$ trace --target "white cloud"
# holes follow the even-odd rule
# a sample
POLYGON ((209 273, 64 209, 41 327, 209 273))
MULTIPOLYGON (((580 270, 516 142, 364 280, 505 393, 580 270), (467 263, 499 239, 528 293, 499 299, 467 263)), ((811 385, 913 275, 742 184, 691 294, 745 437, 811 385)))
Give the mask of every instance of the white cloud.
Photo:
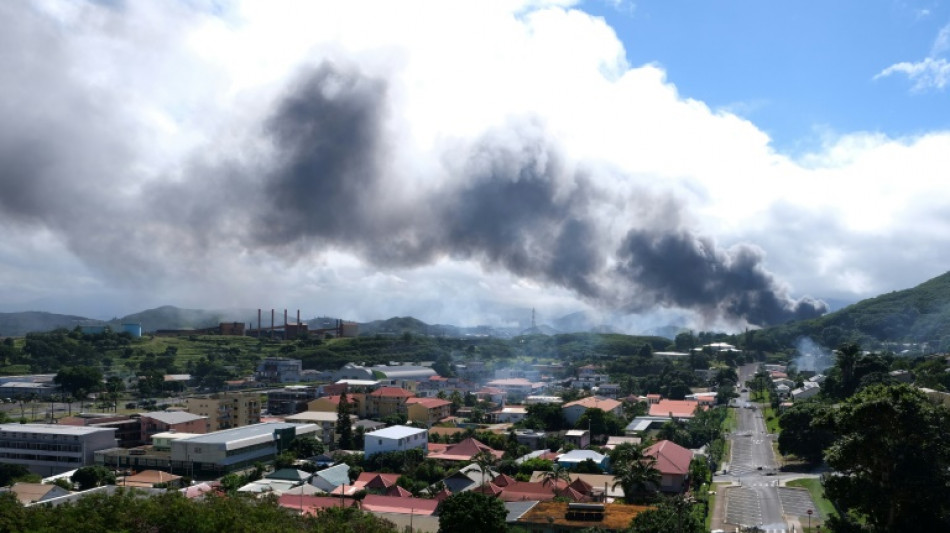
POLYGON ((912 88, 914 91, 943 90, 950 79, 950 64, 945 58, 939 57, 950 48, 950 23, 940 29, 931 48, 930 55, 921 61, 913 62, 900 62, 887 67, 873 77, 876 80, 898 74, 906 75, 914 84, 912 88))
POLYGON ((950 79, 950 64, 946 59, 929 57, 916 63, 902 62, 889 66, 876 75, 874 79, 878 79, 897 74, 904 74, 914 83, 913 90, 922 91, 930 89, 943 90, 950 79))

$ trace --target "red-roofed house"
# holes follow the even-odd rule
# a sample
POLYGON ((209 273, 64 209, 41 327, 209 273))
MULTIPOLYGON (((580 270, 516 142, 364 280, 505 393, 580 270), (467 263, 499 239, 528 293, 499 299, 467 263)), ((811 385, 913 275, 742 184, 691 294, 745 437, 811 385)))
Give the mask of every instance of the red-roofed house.
POLYGON ((278 505, 288 509, 298 510, 303 514, 315 514, 322 509, 332 507, 351 507, 356 505, 356 501, 351 499, 342 499, 338 497, 317 496, 293 494, 283 494, 279 496, 278 505))
POLYGON ((406 400, 407 410, 409 420, 431 427, 432 425, 445 418, 451 416, 451 409, 452 403, 447 400, 436 398, 417 398, 413 397, 406 400))
POLYGON ((643 454, 656 458, 656 467, 662 475, 660 490, 666 492, 681 492, 685 490, 688 484, 689 467, 693 457, 693 452, 668 440, 662 440, 645 449, 643 454))
POLYGON ((361 501, 361 509, 365 511, 376 513, 385 513, 408 514, 427 516, 433 515, 440 502, 439 500, 418 498, 410 497, 406 498, 395 496, 369 494, 361 501))
POLYGON ((698 406, 703 409, 708 409, 708 405, 701 405, 697 400, 679 400, 662 399, 658 403, 650 405, 649 416, 669 417, 679 419, 688 419, 693 417, 694 413, 698 406))
POLYGON ((495 450, 473 438, 468 438, 460 442, 449 447, 444 451, 440 453, 430 453, 427 458, 450 461, 471 461, 474 456, 481 452, 486 450, 499 459, 504 455, 503 451, 495 450))
POLYGON ((366 412, 365 416, 377 418, 382 418, 396 414, 407 414, 407 400, 415 396, 413 392, 397 387, 380 387, 380 388, 366 395, 366 412))
POLYGON ((546 481, 522 482, 502 474, 474 490, 486 494, 490 494, 508 502, 537 500, 542 501, 552 500, 556 497, 566 497, 574 501, 592 501, 592 489, 584 484, 567 484, 563 481, 546 481))
POLYGON ((567 422, 572 426, 577 422, 587 409, 599 409, 607 413, 611 413, 617 416, 623 416, 622 403, 614 399, 596 397, 592 396, 564 404, 562 407, 562 412, 567 422))
POLYGON ((332 495, 349 497, 361 490, 380 494, 384 494, 392 488, 396 486, 396 483, 401 474, 392 473, 362 472, 356 480, 351 484, 338 486, 329 493, 332 495))

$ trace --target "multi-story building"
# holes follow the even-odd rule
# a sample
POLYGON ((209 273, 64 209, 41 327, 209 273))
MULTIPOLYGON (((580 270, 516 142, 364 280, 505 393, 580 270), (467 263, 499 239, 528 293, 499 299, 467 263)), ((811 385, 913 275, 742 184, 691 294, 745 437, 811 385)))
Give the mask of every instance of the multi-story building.
POLYGON ((319 388, 314 386, 287 386, 282 389, 274 390, 267 393, 267 410, 269 414, 274 415, 294 414, 307 411, 307 405, 310 401, 319 397, 319 388))
POLYGON ((237 393, 223 393, 200 397, 185 398, 186 411, 196 415, 208 417, 208 431, 212 432, 237 427, 260 423, 261 400, 259 393, 249 392, 241 392, 237 393))
POLYGON ((250 466, 259 461, 265 462, 273 459, 290 445, 293 439, 305 435, 319 436, 319 427, 313 424, 259 423, 243 427, 234 428, 172 441, 170 443, 172 464, 190 467, 194 472, 220 473, 229 472, 250 466))
POLYGON ((288 383, 301 381, 302 361, 298 359, 294 359, 275 357, 267 357, 258 366, 256 372, 256 380, 267 383, 288 383))
POLYGON ((407 409, 408 419, 414 422, 430 427, 439 421, 450 416, 452 403, 447 400, 436 398, 407 398, 407 409))
POLYGON ((382 387, 366 395, 365 394, 366 412, 365 416, 371 417, 382 418, 396 414, 407 414, 407 407, 406 403, 408 399, 415 396, 414 393, 404 389, 395 387, 382 387))
POLYGON ((26 466, 31 472, 44 476, 50 476, 87 465, 93 464, 95 451, 116 447, 115 428, 86 427, 51 424, 0 424, 0 462, 26 466))

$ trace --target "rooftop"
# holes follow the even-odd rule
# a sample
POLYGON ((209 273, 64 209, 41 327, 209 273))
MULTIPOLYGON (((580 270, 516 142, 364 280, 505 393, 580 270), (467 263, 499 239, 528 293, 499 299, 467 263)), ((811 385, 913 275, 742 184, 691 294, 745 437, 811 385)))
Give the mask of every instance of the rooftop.
POLYGON ((154 419, 166 424, 180 424, 202 419, 206 419, 209 417, 196 415, 186 411, 157 411, 155 412, 151 412, 141 413, 140 416, 154 419))
POLYGON ((370 437, 396 439, 408 437, 422 433, 427 433, 427 430, 423 428, 417 428, 398 425, 385 428, 368 433, 365 434, 365 437, 370 437))
POLYGON ((55 424, 30 424, 9 423, 5 424, 0 424, 0 432, 23 433, 31 433, 53 435, 86 435, 103 432, 114 432, 115 428, 102 427, 74 426, 55 424))
POLYGON ((289 423, 260 423, 241 427, 227 429, 190 438, 185 440, 190 443, 220 444, 229 442, 271 434, 277 430, 293 428, 299 433, 302 425, 289 423))

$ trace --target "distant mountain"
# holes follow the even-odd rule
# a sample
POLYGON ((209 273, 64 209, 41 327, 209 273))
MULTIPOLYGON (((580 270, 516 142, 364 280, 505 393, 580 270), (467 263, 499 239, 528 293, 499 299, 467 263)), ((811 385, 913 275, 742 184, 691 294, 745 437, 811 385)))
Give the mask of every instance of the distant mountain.
POLYGON ((77 326, 96 325, 101 325, 106 322, 78 316, 29 311, 31 312, 0 313, 0 336, 22 336, 30 332, 48 331, 59 328, 73 329, 77 326))
POLYGON ((809 336, 828 347, 836 347, 845 342, 927 342, 932 349, 950 350, 950 271, 912 288, 885 294, 861 301, 815 319, 790 323, 761 330, 766 335, 782 343, 802 336, 809 336))
MULTIPOLYGON (((222 322, 233 322, 256 323, 257 318, 256 311, 248 310, 213 310, 185 309, 172 306, 163 306, 158 308, 142 311, 109 321, 109 325, 116 327, 126 323, 137 323, 142 325, 143 331, 149 332, 164 329, 200 329, 218 326, 222 322)), ((281 324, 284 317, 280 317, 281 324)))

